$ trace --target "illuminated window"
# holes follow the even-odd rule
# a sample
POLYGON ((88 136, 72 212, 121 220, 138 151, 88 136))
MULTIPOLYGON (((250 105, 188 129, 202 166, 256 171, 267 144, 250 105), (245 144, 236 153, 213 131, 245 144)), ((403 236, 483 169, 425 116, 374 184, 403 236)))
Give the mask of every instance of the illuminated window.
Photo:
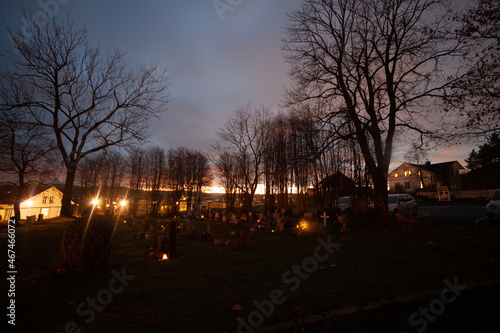
POLYGON ((424 187, 424 185, 422 181, 420 181, 420 189, 423 189, 424 187))
POLYGON ((396 179, 398 177, 398 173, 395 173, 394 176, 396 179))
POLYGON ((404 176, 407 177, 411 175, 411 171, 407 170, 405 171, 404 172, 404 176))

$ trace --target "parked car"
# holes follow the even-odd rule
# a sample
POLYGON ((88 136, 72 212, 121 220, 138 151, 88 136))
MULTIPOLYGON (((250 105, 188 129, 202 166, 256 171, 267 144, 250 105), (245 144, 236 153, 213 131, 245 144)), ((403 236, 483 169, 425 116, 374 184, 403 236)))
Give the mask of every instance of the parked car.
POLYGON ((352 215, 353 211, 353 197, 349 196, 345 196, 343 197, 339 197, 337 200, 337 211, 339 215, 352 215))
POLYGON ((394 216, 398 214, 409 215, 414 214, 412 215, 417 215, 417 204, 415 199, 411 195, 405 194, 389 194, 388 199, 389 213, 394 216))
POLYGON ((486 207, 487 209, 488 217, 492 220, 499 220, 500 218, 500 189, 497 189, 493 195, 490 199, 490 200, 486 207))

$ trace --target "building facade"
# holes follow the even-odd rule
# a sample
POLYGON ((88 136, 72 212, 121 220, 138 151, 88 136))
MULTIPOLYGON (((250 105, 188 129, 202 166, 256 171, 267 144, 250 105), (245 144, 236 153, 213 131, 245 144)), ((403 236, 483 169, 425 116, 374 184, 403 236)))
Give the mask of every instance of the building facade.
POLYGON ((388 180, 388 187, 389 191, 394 193, 409 192, 415 192, 421 190, 434 190, 439 186, 445 186, 452 190, 457 190, 461 188, 461 171, 466 169, 457 161, 432 164, 429 162, 422 164, 404 163, 389 173, 388 180))
MULTIPOLYGON (((27 216, 37 216, 41 214, 46 218, 52 218, 57 217, 60 215, 63 193, 54 186, 50 187, 31 187, 26 190, 26 195, 22 200, 20 205, 21 219, 26 219, 27 216)), ((7 188, 1 190, 5 191, 4 194, 0 199, 0 219, 7 220, 14 216, 14 204, 17 193, 17 190, 14 186, 7 188)))

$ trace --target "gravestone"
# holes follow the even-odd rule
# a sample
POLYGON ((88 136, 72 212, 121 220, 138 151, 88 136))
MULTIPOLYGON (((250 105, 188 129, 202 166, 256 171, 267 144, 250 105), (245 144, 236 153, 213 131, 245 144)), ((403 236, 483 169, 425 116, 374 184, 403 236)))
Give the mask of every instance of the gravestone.
POLYGON ((327 219, 330 217, 326 215, 326 210, 321 217, 323 220, 324 226, 327 227, 327 219))

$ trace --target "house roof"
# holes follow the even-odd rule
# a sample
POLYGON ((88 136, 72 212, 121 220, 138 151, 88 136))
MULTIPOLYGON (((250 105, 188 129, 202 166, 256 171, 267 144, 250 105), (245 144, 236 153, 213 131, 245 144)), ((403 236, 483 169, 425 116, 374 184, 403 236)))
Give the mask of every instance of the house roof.
POLYGON ((404 163, 399 166, 390 173, 392 173, 400 169, 403 165, 407 165, 434 173, 435 174, 442 174, 448 170, 449 170, 454 167, 456 167, 460 170, 464 170, 465 168, 457 161, 449 161, 447 162, 437 163, 433 164, 429 163, 423 164, 404 163))
POLYGON ((331 175, 330 175, 324 178, 320 183, 324 186, 338 186, 342 185, 351 186, 355 187, 355 182, 344 174, 339 171, 331 175))
MULTIPOLYGON (((14 204, 18 193, 18 189, 16 186, 7 184, 9 185, 0 185, 0 204, 9 205, 14 204)), ((22 197, 21 202, 25 201, 34 196, 43 192, 52 187, 52 186, 41 185, 37 186, 32 185, 27 187, 22 197)))

